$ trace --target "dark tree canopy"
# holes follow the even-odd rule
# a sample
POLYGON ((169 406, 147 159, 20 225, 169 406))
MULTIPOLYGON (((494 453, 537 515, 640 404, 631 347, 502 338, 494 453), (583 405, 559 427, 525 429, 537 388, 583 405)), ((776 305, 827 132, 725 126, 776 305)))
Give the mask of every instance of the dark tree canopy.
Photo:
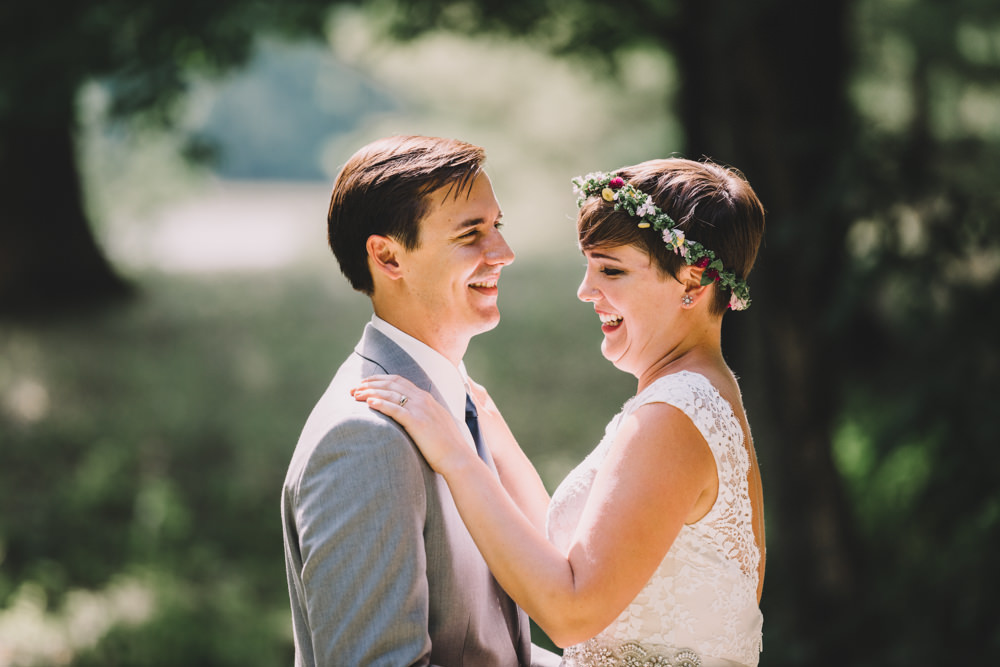
POLYGON ((109 0, 82 3, 58 0, 54 3, 4 3, 0 10, 0 196, 0 315, 22 312, 54 312, 79 303, 105 300, 128 291, 95 243, 83 206, 75 147, 77 94, 86 82, 100 80, 109 86, 112 113, 121 118, 140 116, 169 124, 172 104, 184 92, 192 71, 220 72, 246 60, 256 36, 263 33, 321 34, 329 2, 268 3, 225 0, 207 3, 183 1, 120 2, 109 0))

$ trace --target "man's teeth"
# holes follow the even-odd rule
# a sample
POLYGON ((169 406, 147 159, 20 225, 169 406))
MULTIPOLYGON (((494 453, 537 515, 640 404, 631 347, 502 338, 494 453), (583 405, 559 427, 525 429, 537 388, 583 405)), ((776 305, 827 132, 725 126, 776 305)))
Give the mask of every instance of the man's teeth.
POLYGON ((470 284, 471 287, 488 288, 493 288, 497 286, 498 282, 497 280, 487 281, 475 282, 470 284))
POLYGON ((602 325, 607 325, 616 326, 621 323, 623 318, 619 315, 615 315, 599 313, 599 317, 602 325))

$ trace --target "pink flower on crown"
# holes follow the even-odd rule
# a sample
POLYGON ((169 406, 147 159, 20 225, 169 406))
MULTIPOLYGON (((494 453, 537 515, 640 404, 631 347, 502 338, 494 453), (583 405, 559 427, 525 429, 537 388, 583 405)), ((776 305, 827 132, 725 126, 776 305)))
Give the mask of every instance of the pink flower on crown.
POLYGON ((618 176, 611 178, 608 184, 612 189, 617 189, 623 187, 625 184, 625 180, 618 176))
POLYGON ((717 270, 713 269, 707 269, 704 274, 709 277, 713 281, 717 281, 719 278, 719 274, 717 270))
POLYGON ((694 264, 699 268, 706 268, 710 263, 709 257, 703 257, 694 264))

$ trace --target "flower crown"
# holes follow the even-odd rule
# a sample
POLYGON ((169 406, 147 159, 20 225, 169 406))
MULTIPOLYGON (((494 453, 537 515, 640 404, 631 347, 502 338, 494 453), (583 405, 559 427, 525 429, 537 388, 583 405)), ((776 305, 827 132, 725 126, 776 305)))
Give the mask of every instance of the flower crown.
POLYGON ((701 280, 702 286, 717 282, 721 288, 731 292, 728 308, 734 310, 744 310, 750 305, 749 290, 746 282, 737 278, 735 274, 725 269, 713 251, 695 241, 686 238, 683 231, 676 228, 677 222, 655 205, 651 196, 637 189, 615 173, 594 172, 571 180, 578 197, 577 205, 581 207, 588 197, 599 196, 607 202, 614 202, 614 210, 622 210, 639 219, 637 226, 643 229, 651 227, 662 234, 663 241, 674 252, 683 258, 688 265, 693 265, 704 269, 701 280))

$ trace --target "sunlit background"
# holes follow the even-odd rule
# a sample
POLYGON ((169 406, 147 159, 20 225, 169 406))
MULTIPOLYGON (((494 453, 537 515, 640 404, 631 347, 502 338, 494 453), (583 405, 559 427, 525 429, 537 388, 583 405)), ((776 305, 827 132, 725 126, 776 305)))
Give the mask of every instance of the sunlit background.
POLYGON ((600 438, 605 424, 634 390, 634 382, 601 359, 599 322, 574 296, 583 265, 574 241, 571 176, 670 155, 714 158, 743 169, 769 209, 769 231, 751 286, 755 307, 727 317, 725 348, 743 386, 764 475, 769 542, 762 665, 916 665, 966 662, 1000 652, 1000 615, 991 601, 1000 584, 991 556, 1000 546, 998 311, 993 304, 1000 270, 1000 6, 968 0, 943 8, 930 0, 841 0, 823 21, 795 15, 794 2, 657 3, 511 2, 509 17, 490 3, 413 1, 291 12, 281 31, 256 29, 248 2, 248 52, 214 61, 211 40, 165 70, 127 35, 134 6, 101 1, 42 38, 35 10, 0 9, 0 64, 0 470, 0 667, 64 665, 290 665, 292 645, 278 506, 281 481, 304 419, 370 316, 369 300, 349 289, 325 243, 325 216, 332 180, 347 157, 366 142, 392 133, 458 137, 482 146, 517 260, 501 278, 501 326, 475 339, 465 360, 472 375, 488 386, 551 490, 600 438), (73 84, 72 149, 81 184, 83 218, 120 282, 102 297, 88 287, 56 203, 68 200, 52 143, 26 153, 18 141, 45 126, 50 61, 74 69, 63 38, 102 23, 139 56, 116 67, 108 55, 73 84), (742 66, 782 40, 797 78, 742 66), (30 161, 41 195, 16 209, 30 161), (162 81, 178 95, 146 105, 140 92, 162 81), (811 29, 818 44, 841 43, 843 52, 809 52, 811 29), (728 53, 726 35, 748 40, 728 53))

